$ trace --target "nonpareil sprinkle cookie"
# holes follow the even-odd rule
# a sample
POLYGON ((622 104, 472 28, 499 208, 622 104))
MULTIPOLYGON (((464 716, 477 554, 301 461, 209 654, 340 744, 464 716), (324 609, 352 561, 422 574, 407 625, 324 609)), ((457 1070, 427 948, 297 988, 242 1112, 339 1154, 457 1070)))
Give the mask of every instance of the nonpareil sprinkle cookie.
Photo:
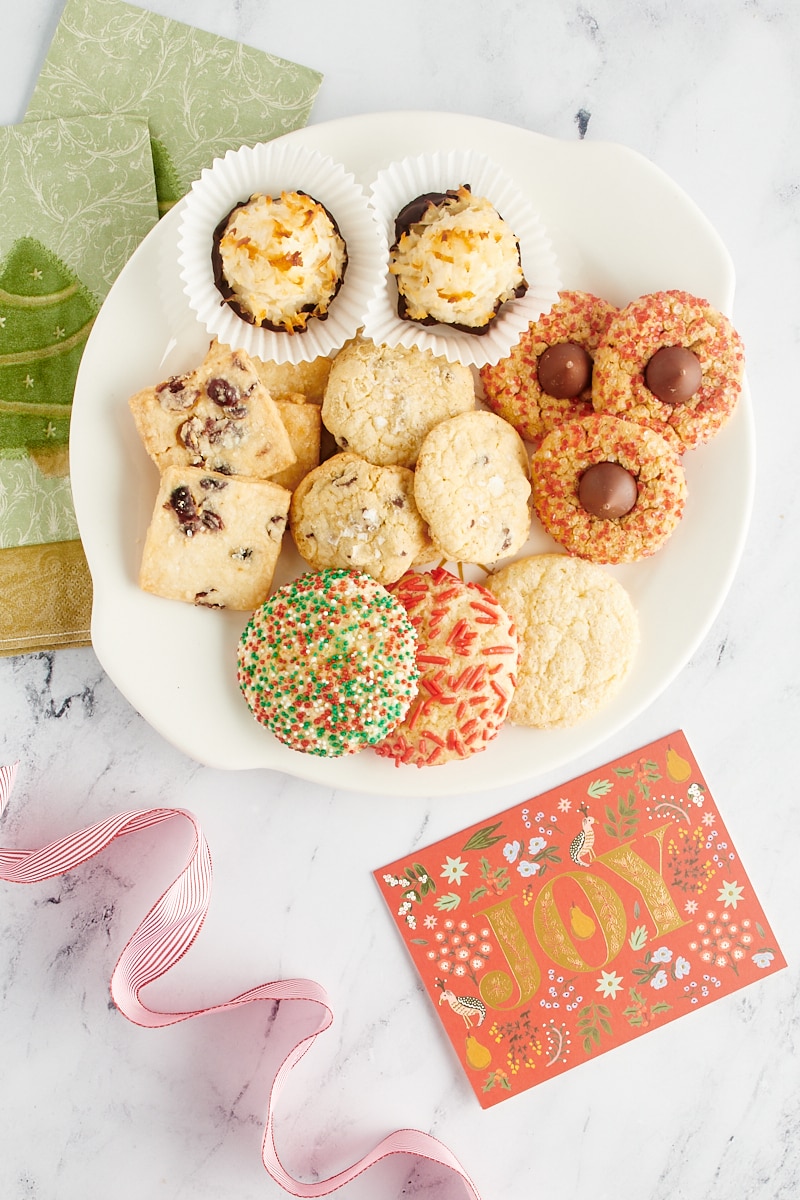
POLYGON ((419 690, 405 718, 376 749, 377 754, 394 759, 396 765, 411 764, 421 767, 467 758, 484 749, 496 736, 505 719, 515 689, 519 655, 518 642, 513 622, 490 591, 476 583, 464 582, 441 567, 427 573, 409 573, 389 589, 407 610, 418 639, 416 660, 419 671, 419 690))
POLYGON ((276 591, 252 616, 239 640, 237 681, 253 716, 287 746, 300 752, 329 757, 348 755, 383 741, 405 715, 417 691, 416 634, 403 605, 369 575, 345 570, 326 570, 304 575, 276 591))
POLYGON ((556 304, 525 330, 507 356, 496 364, 483 367, 480 372, 487 406, 510 423, 525 440, 537 445, 545 434, 564 421, 590 415, 592 411, 592 375, 594 356, 612 318, 618 311, 615 306, 592 294, 575 290, 560 292, 556 304))
POLYGON ((508 712, 511 723, 542 728, 570 727, 597 711, 618 692, 633 666, 639 642, 638 618, 626 589, 601 566, 561 554, 541 554, 521 559, 488 576, 485 583, 515 622, 521 648, 517 686, 508 712))
POLYGON ((611 321, 594 361, 592 400, 596 411, 647 424, 676 442, 681 450, 703 445, 719 432, 733 412, 741 392, 744 370, 744 352, 741 338, 727 317, 705 300, 682 290, 670 290, 643 295, 629 304, 611 321))
POLYGON ((534 509, 546 531, 572 555, 599 563, 614 564, 638 560, 652 555, 663 546, 681 520, 688 491, 679 453, 667 440, 650 428, 617 417, 597 415, 561 425, 549 433, 532 457, 531 464, 534 509))

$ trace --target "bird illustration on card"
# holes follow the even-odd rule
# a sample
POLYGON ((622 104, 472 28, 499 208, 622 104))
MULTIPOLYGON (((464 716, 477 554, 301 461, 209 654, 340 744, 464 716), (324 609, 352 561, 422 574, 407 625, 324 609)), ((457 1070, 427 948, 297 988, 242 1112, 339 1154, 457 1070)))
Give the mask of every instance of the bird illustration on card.
POLYGON ((748 985, 787 965, 684 733, 680 731, 375 871, 375 880, 481 1106, 491 1106, 748 985))

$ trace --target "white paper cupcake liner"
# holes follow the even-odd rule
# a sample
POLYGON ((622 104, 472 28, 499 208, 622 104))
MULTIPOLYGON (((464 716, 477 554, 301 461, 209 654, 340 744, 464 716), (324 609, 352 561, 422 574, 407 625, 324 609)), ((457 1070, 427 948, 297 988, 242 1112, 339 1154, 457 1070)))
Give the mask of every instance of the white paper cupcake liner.
POLYGON ((556 302, 561 284, 557 261, 544 225, 528 200, 501 169, 484 155, 468 150, 452 150, 419 155, 394 162, 381 171, 371 186, 371 199, 377 215, 383 243, 384 284, 375 293, 366 314, 363 333, 374 342, 426 349, 449 360, 475 366, 493 365, 506 356, 523 331, 556 302), (486 197, 510 227, 519 241, 523 272, 529 288, 524 296, 505 303, 488 331, 481 335, 465 333, 440 324, 425 326, 400 318, 397 313, 397 291, 393 276, 388 273, 389 249, 394 242, 395 217, 408 202, 425 193, 453 189, 468 183, 474 195, 486 197))
POLYGON ((345 168, 317 151, 281 139, 229 151, 202 172, 187 195, 178 236, 179 273, 191 308, 207 331, 222 342, 268 361, 297 363, 331 355, 356 334, 377 288, 383 286, 383 260, 381 239, 375 215, 363 189, 345 168), (298 190, 308 193, 331 213, 346 244, 348 259, 344 280, 324 319, 310 318, 306 331, 294 334, 271 331, 246 322, 224 303, 214 281, 212 250, 213 231, 234 206, 260 192, 273 195, 298 190))

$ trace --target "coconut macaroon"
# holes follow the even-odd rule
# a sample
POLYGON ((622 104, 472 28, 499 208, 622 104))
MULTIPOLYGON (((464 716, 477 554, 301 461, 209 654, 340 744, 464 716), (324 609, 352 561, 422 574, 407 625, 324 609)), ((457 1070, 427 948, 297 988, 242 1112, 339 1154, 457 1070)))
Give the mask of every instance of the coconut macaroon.
POLYGON ((333 218, 323 205, 304 193, 283 191, 278 198, 258 193, 234 208, 215 230, 212 253, 215 281, 224 299, 237 314, 252 324, 280 332, 296 333, 305 331, 312 316, 323 320, 342 282, 347 264, 346 246, 333 218))
POLYGON ((514 233, 486 198, 473 196, 468 184, 444 193, 429 193, 412 201, 398 214, 395 224, 395 243, 391 250, 389 270, 395 278, 398 290, 398 316, 424 324, 440 323, 475 334, 486 332, 504 303, 525 293, 527 286, 522 270, 519 244, 514 233))

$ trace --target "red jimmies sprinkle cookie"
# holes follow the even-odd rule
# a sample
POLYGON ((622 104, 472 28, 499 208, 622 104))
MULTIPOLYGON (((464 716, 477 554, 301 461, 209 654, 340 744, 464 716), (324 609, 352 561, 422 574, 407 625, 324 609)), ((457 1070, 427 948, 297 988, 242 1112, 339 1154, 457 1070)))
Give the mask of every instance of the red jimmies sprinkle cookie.
POLYGON ((592 399, 596 411, 619 416, 651 426, 670 439, 676 439, 680 449, 692 448, 708 441, 722 428, 734 409, 740 395, 744 371, 744 352, 741 339, 727 317, 704 300, 679 289, 645 295, 626 306, 612 321, 595 358, 592 399))
POLYGON ((547 432, 564 421, 590 415, 592 411, 592 361, 609 323, 618 311, 616 307, 589 293, 577 291, 562 291, 556 304, 525 331, 508 356, 495 365, 482 368, 480 372, 487 406, 510 423, 525 440, 536 445, 547 432))
POLYGON ((515 689, 519 655, 517 636, 511 619, 493 595, 480 584, 464 582, 441 567, 427 573, 408 573, 388 589, 405 607, 418 636, 417 665, 420 673, 418 694, 405 718, 376 750, 379 755, 394 758, 396 764, 439 765, 452 760, 464 759, 482 750, 494 738, 505 719, 515 689))
POLYGON ((532 458, 533 505, 543 527, 572 555, 598 563, 613 564, 637 560, 654 554, 672 534, 683 514, 687 488, 679 453, 667 440, 650 428, 612 416, 595 415, 579 421, 569 422, 550 432, 532 458))
POLYGON ((242 635, 238 651, 238 683, 254 716, 290 748, 313 755, 335 757, 353 753, 383 740, 405 714, 417 690, 416 635, 402 604, 367 574, 338 569, 306 574, 278 590, 254 613, 242 635))

